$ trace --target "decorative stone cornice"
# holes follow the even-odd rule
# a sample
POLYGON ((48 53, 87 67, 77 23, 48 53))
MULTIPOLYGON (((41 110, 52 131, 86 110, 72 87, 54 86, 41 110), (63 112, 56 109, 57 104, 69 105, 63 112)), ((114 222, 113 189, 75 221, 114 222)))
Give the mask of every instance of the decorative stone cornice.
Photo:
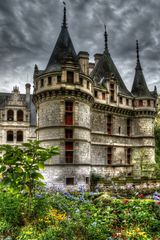
POLYGON ((83 101, 87 101, 89 104, 93 104, 94 103, 94 99, 92 95, 88 94, 87 92, 83 92, 78 89, 72 90, 68 90, 62 87, 62 88, 56 90, 50 90, 38 93, 33 95, 33 101, 35 105, 39 105, 38 104, 48 100, 52 100, 56 98, 58 98, 57 99, 61 97, 61 99, 64 98, 68 97, 72 97, 76 99, 77 100, 79 99, 83 101))

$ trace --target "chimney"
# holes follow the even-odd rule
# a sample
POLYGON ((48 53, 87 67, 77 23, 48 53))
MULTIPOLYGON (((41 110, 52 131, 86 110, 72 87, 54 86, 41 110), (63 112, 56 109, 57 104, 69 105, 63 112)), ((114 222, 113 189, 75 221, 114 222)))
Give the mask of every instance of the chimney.
POLYGON ((25 88, 26 86, 26 100, 27 108, 30 108, 31 99, 30 92, 31 84, 30 83, 26 83, 25 88))
POLYGON ((97 53, 94 55, 95 65, 96 65, 102 56, 104 54, 97 53))
POLYGON ((89 75, 91 73, 95 66, 95 63, 89 62, 89 75))
POLYGON ((79 59, 79 62, 82 70, 84 74, 89 75, 89 53, 84 51, 80 51, 78 55, 79 59))

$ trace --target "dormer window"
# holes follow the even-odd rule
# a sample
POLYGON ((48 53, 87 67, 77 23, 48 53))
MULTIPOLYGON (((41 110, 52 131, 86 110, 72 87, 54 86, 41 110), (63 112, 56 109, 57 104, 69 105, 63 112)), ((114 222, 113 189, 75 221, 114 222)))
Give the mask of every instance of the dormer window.
POLYGON ((123 98, 121 96, 119 99, 120 104, 124 103, 123 102, 123 98))
POLYGON ((128 107, 129 103, 129 99, 126 99, 126 104, 128 107))
POLYGON ((114 83, 110 83, 110 102, 114 102, 115 98, 115 92, 114 87, 114 83))
POLYGON ((112 82, 110 85, 110 89, 114 90, 114 84, 112 82))
POLYGON ((74 83, 74 73, 70 71, 67 71, 67 83, 72 84, 74 83))
POLYGON ((50 77, 48 77, 48 85, 51 85, 52 83, 52 78, 50 77))
POLYGON ((57 83, 61 83, 61 76, 59 74, 57 77, 57 83))

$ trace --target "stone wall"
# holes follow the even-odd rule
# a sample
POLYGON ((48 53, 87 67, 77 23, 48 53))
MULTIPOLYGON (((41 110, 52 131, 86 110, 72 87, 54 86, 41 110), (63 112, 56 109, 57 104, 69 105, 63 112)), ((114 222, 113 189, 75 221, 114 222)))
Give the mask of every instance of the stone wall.
POLYGON ((154 134, 154 119, 152 118, 147 118, 143 117, 141 118, 135 118, 133 123, 134 125, 134 135, 137 136, 153 136, 154 134))

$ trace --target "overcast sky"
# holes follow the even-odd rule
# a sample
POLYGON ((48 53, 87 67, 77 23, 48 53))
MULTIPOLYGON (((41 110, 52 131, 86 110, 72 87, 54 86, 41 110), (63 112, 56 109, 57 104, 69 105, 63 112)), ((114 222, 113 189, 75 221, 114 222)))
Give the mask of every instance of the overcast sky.
MULTIPOLYGON (((135 72, 136 58, 136 52, 135 47, 137 38, 139 40, 140 50, 140 55, 141 63, 147 84, 152 91, 155 84, 160 92, 160 0, 66 0, 67 8, 67 17, 68 27, 76 52, 83 51, 88 51, 90 55, 90 60, 93 61, 93 57, 95 53, 102 53, 104 49, 104 23, 107 25, 109 50, 112 57, 122 78, 130 91, 135 72)), ((38 64, 39 69, 44 69, 47 64, 61 29, 63 14, 63 6, 62 1, 58 0, 0 0, 0 91, 11 91, 14 85, 19 85, 21 93, 25 91, 24 83, 28 82, 32 83, 34 65, 38 64)))

